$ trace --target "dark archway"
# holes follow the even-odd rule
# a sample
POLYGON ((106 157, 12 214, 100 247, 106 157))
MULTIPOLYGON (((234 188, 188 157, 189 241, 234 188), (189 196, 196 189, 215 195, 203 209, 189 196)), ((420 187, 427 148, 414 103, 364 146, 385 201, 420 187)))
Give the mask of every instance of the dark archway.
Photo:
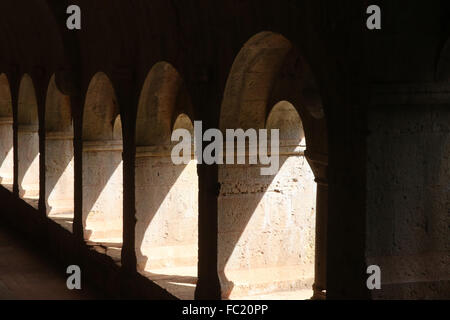
POLYGON ((87 92, 83 115, 83 121, 82 138, 83 142, 82 169, 82 213, 85 239, 121 248, 123 227, 123 185, 122 154, 122 128, 116 96, 112 85, 108 77, 103 73, 97 73, 91 81, 87 92))
MULTIPOLYGON (((321 222, 314 227, 318 215, 326 215, 327 199, 323 191, 317 197, 322 203, 316 203, 316 189, 317 171, 308 151, 320 138, 314 136, 315 122, 324 122, 324 115, 310 69, 295 47, 283 36, 270 32, 261 32, 250 39, 241 50, 235 60, 227 82, 221 111, 220 126, 225 136, 226 129, 280 129, 279 169, 274 176, 261 176, 261 165, 219 165, 219 182, 221 186, 218 202, 218 268, 223 298, 240 298, 248 296, 270 298, 274 293, 286 298, 309 298, 317 288, 317 278, 324 278, 325 268, 317 272, 317 241, 323 242, 325 231, 321 222), (296 73, 295 79, 283 78, 283 72, 289 67, 289 73, 296 73), (322 212, 316 212, 316 207, 320 208, 322 212), (308 144, 306 149, 305 138, 308 144)), ((319 256, 322 265, 325 253, 322 245, 318 245, 322 250, 319 256)))
POLYGON ((45 197, 46 211, 47 215, 71 231, 74 217, 74 162, 73 139, 73 131, 70 101, 70 97, 61 93, 57 87, 55 80, 55 76, 52 76, 48 87, 46 100, 45 117, 45 173, 46 177, 45 182, 45 197))
POLYGON ((137 220, 135 233, 138 270, 178 297, 184 299, 193 299, 197 277, 198 245, 198 180, 196 162, 193 158, 193 148, 189 163, 176 164, 172 161, 171 154, 174 144, 171 140, 173 129, 186 129, 193 137, 192 108, 183 81, 173 66, 165 62, 159 62, 153 66, 143 86, 138 107, 136 129, 135 195, 137 220))

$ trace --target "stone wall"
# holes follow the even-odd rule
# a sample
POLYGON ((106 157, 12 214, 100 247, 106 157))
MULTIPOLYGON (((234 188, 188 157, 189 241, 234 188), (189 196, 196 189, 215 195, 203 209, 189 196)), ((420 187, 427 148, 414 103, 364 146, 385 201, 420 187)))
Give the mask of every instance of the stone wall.
POLYGON ((61 212, 73 212, 74 208, 74 172, 73 149, 73 143, 72 136, 65 133, 59 133, 53 134, 47 133, 46 138, 45 166, 46 180, 46 198, 47 214, 49 215, 61 212))
POLYGON ((450 114, 448 105, 401 105, 380 107, 371 111, 369 115, 369 124, 367 182, 367 263, 380 265, 382 274, 382 289, 373 293, 375 297, 383 298, 396 297, 413 298, 442 297, 450 292, 450 228, 450 114))
POLYGON ((169 156, 159 155, 151 148, 139 148, 136 160, 136 215, 137 219, 136 230, 136 247, 138 263, 138 269, 143 270, 188 266, 197 267, 198 229, 198 182, 196 161, 192 160, 188 165, 175 166, 169 156))
POLYGON ((20 126, 18 133, 18 178, 20 195, 25 198, 39 198, 39 138, 37 130, 37 126, 20 126))
POLYGON ((94 241, 101 241, 122 242, 122 228, 123 220, 122 216, 123 200, 123 183, 122 154, 121 141, 115 142, 100 141, 98 142, 84 142, 83 159, 83 218, 85 229, 85 238, 94 241))
POLYGON ((313 174, 303 154, 280 156, 280 170, 276 176, 261 176, 260 166, 238 165, 228 165, 219 167, 219 179, 221 186, 218 202, 219 207, 218 264, 223 298, 228 298, 269 293, 286 290, 310 289, 312 297, 312 286, 314 275, 315 226, 316 188, 313 174))
POLYGON ((0 175, 2 184, 13 184, 13 121, 12 117, 4 117, 0 119, 0 175))

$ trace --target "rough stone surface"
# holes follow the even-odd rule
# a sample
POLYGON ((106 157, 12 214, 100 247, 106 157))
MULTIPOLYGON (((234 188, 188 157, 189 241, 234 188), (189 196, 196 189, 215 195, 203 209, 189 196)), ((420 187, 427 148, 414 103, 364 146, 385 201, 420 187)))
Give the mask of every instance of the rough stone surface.
POLYGON ((123 204, 122 165, 122 156, 120 151, 91 151, 83 151, 83 219, 85 222, 85 238, 94 241, 109 240, 118 242, 122 242, 122 226, 123 222, 122 213, 123 204))
POLYGON ((18 150, 19 155, 18 160, 18 177, 20 194, 25 198, 38 198, 39 196, 39 139, 37 131, 18 131, 18 150))
POLYGON ((137 219, 136 230, 136 241, 139 270, 161 269, 165 267, 197 266, 198 231, 198 180, 195 160, 191 161, 188 165, 174 165, 170 157, 160 157, 142 156, 138 155, 136 161, 136 215, 137 219))
POLYGON ((13 137, 12 118, 0 118, 0 175, 2 184, 13 184, 13 137))
POLYGON ((46 146, 46 154, 45 158, 46 162, 45 168, 46 176, 46 197, 47 215, 64 212, 74 212, 74 171, 73 148, 72 138, 62 137, 63 138, 47 137, 46 146))
MULTIPOLYGON (((377 297, 390 297, 393 285, 402 286, 414 282, 425 283, 415 298, 426 297, 437 297, 435 287, 440 280, 446 280, 449 291, 450 270, 449 268, 450 258, 450 113, 446 105, 433 107, 421 106, 410 107, 400 106, 394 111, 381 108, 371 113, 369 128, 372 132, 368 140, 369 151, 367 185, 368 200, 367 241, 367 263, 380 265, 382 273, 382 285, 390 285, 383 296, 383 291, 375 293, 377 297)), ((407 297, 414 298, 412 293, 407 297)))
POLYGON ((222 166, 219 170, 219 179, 221 186, 219 201, 219 270, 222 286, 222 295, 227 298, 307 288, 311 288, 314 275, 315 203, 315 186, 313 174, 304 156, 280 157, 281 168, 276 176, 260 176, 260 166, 222 166))

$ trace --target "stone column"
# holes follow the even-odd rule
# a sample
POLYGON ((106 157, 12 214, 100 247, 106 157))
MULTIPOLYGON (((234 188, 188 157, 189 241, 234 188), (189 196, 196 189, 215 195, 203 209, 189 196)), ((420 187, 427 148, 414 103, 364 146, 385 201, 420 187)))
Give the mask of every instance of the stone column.
POLYGON ((317 183, 316 202, 316 229, 315 262, 315 278, 313 287, 314 293, 312 299, 321 300, 326 299, 327 267, 327 232, 328 210, 328 156, 324 154, 312 152, 308 149, 305 153, 307 159, 315 175, 315 182, 317 183))
POLYGON ((198 277, 195 295, 195 300, 202 300, 221 299, 220 285, 217 267, 217 246, 218 228, 217 203, 219 187, 218 180, 218 169, 217 165, 213 165, 209 166, 204 164, 196 165, 199 178, 199 226, 198 235, 199 239, 198 262, 198 277))

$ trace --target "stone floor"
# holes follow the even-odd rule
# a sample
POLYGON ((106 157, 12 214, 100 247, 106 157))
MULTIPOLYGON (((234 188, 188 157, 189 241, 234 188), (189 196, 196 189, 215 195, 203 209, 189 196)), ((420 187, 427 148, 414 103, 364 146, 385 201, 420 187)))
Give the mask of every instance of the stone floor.
MULTIPOLYGON (((190 300, 194 299, 195 291, 197 280, 197 267, 173 267, 171 268, 153 269, 143 272, 143 274, 160 286, 178 298, 184 300, 190 300)), ((293 285, 294 289, 288 290, 281 290, 264 294, 252 294, 251 290, 241 292, 241 295, 230 297, 231 300, 310 300, 313 294, 312 285, 301 288, 295 284, 297 278, 295 273, 291 272, 284 275, 284 281, 293 285)), ((240 285, 245 286, 254 287, 259 283, 265 285, 267 281, 268 277, 261 277, 256 280, 252 279, 247 273, 246 278, 242 280, 240 285)), ((258 277, 258 270, 252 270, 258 277)), ((285 271, 292 271, 288 266, 285 271)))
POLYGON ((269 294, 261 295, 247 296, 238 298, 238 300, 307 300, 311 299, 312 295, 313 295, 313 291, 309 289, 299 289, 301 290, 290 291, 286 291, 274 292, 269 294))
POLYGON ((66 286, 67 275, 65 273, 65 269, 61 269, 50 263, 50 259, 45 259, 45 255, 39 254, 32 249, 29 245, 19 239, 17 235, 13 234, 0 224, 0 300, 73 300, 96 299, 101 297, 91 289, 84 288, 81 290, 68 290, 66 286))
POLYGON ((69 211, 64 211, 66 212, 59 212, 51 214, 48 217, 57 223, 70 232, 73 232, 73 227, 74 213, 69 211))
POLYGON ((306 272, 302 266, 285 266, 245 269, 241 270, 227 270, 226 274, 233 283, 233 290, 229 298, 232 300, 247 300, 245 299, 256 300, 264 299, 271 300, 303 300, 311 298, 313 294, 312 285, 313 287, 313 270, 306 272))
POLYGON ((166 290, 178 298, 184 300, 193 300, 195 295, 195 291, 197 280, 197 266, 191 267, 177 267, 158 269, 151 269, 147 271, 141 272, 146 276, 158 285, 166 290))

